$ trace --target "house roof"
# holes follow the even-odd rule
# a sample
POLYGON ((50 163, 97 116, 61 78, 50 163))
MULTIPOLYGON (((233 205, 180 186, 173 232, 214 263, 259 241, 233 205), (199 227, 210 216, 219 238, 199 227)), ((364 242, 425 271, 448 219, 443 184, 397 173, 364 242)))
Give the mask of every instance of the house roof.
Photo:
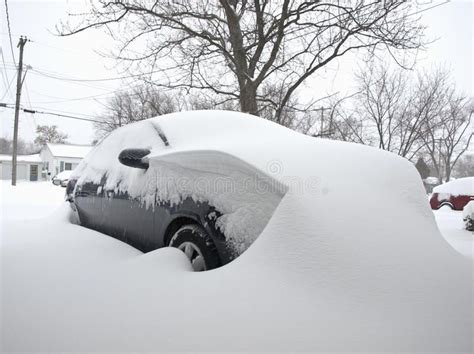
POLYGON ((94 146, 84 145, 64 144, 60 144, 46 143, 53 156, 58 157, 82 158, 84 158, 94 146))
MULTIPOLYGON (((39 154, 35 154, 31 155, 17 155, 17 162, 23 162, 40 163, 42 162, 40 158, 39 154)), ((12 155, 10 155, 0 154, 0 161, 6 161, 11 162, 12 160, 12 155)))

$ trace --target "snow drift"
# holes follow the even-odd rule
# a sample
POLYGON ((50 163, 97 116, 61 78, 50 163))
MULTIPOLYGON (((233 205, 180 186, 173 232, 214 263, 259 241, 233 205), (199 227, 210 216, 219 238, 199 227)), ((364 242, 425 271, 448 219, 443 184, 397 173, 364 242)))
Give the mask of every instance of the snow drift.
MULTIPOLYGON (((472 351, 472 263, 452 250, 439 233, 418 173, 411 163, 395 155, 364 146, 317 139, 299 134, 267 121, 238 113, 205 111, 174 114, 139 123, 157 125, 166 135, 170 145, 151 151, 150 163, 163 164, 171 154, 193 151, 216 151, 242 161, 285 186, 286 192, 260 235, 249 249, 232 263, 212 271, 194 274, 178 250, 162 249, 143 255, 116 241, 62 221, 48 225, 48 236, 33 237, 30 230, 46 226, 48 221, 19 225, 10 223, 3 228, 2 264, 2 344, 4 350, 81 351, 163 351, 167 350, 196 351, 472 351)), ((138 171, 114 171, 124 183, 133 183, 138 171)), ((178 166, 189 166, 193 161, 182 159, 178 166)), ((89 168, 100 168, 107 161, 100 161, 89 168)), ((218 161, 205 157, 210 164, 218 161)), ((137 143, 147 137, 139 136, 137 143)))

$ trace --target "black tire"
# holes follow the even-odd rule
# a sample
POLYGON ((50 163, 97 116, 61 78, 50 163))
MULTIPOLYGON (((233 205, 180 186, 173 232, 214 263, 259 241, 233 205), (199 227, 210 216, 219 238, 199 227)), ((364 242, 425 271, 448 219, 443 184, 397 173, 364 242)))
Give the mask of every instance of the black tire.
POLYGON ((443 202, 440 204, 438 209, 440 209, 445 206, 447 206, 452 210, 454 210, 454 206, 449 202, 443 202))
POLYGON ((175 247, 181 249, 186 255, 190 261, 195 271, 211 270, 220 266, 220 260, 215 245, 205 230, 205 229, 198 225, 194 224, 186 225, 179 228, 173 235, 169 243, 169 247, 175 247), (200 255, 203 258, 199 258, 200 255))

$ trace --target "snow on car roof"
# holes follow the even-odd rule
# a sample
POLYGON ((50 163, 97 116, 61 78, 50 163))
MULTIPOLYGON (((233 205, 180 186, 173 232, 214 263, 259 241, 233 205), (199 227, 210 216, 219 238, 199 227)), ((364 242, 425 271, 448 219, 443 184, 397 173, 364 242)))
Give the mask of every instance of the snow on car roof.
POLYGON ((64 144, 59 144, 47 143, 46 145, 50 150, 53 156, 62 157, 83 158, 92 150, 93 146, 86 145, 64 144))
MULTIPOLYGON (((30 155, 17 155, 17 161, 20 162, 28 162, 41 163, 41 160, 39 154, 34 154, 30 155)), ((0 161, 12 161, 12 155, 8 155, 2 154, 0 156, 0 161)))
POLYGON ((62 179, 68 179, 72 174, 73 170, 65 170, 61 172, 56 175, 55 178, 62 179))
POLYGON ((464 178, 461 178, 445 183, 434 188, 432 192, 439 193, 445 193, 453 195, 474 195, 474 177, 468 177, 464 178))

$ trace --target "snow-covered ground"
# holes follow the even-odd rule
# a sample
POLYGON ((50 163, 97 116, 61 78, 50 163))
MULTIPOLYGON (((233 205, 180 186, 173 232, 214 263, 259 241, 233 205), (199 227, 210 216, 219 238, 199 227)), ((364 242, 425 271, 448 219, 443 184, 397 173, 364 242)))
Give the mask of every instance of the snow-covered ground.
POLYGON ((43 218, 54 213, 57 208, 61 205, 64 200, 64 193, 65 189, 54 185, 50 182, 34 182, 19 181, 16 188, 12 187, 10 181, 4 180, 0 180, 0 190, 1 202, 0 204, 1 218, 9 220, 19 220, 43 218))
MULTIPOLYGON (((1 351, 125 351, 138 349, 149 350, 217 350, 221 349, 240 350, 270 349, 277 350, 366 350, 365 344, 356 340, 368 328, 361 328, 357 318, 372 318, 374 342, 372 347, 396 351, 413 347, 402 345, 399 338, 381 337, 376 325, 387 321, 380 314, 368 312, 362 308, 349 309, 356 304, 330 292, 322 292, 315 302, 338 303, 340 313, 329 317, 329 325, 348 310, 357 313, 353 324, 353 335, 341 342, 337 336, 328 338, 320 344, 320 335, 311 334, 313 324, 322 316, 325 323, 329 315, 308 307, 312 287, 295 279, 267 277, 263 288, 255 285, 261 278, 261 272, 242 272, 241 277, 229 283, 216 272, 207 272, 219 286, 214 289, 203 288, 200 279, 206 275, 191 273, 187 259, 175 249, 163 249, 144 255, 129 246, 96 232, 68 223, 63 198, 64 188, 53 186, 50 182, 30 183, 21 181, 15 189, 7 181, 1 181, 2 274, 1 281, 2 307, 1 320, 2 326, 1 351), (218 297, 211 301, 204 299, 210 292, 217 292, 218 297), (176 292, 169 289, 177 287, 182 296, 176 297, 176 292), (164 301, 173 306, 160 306, 164 301), (189 332, 189 328, 196 328, 196 332, 189 332)), ((462 230, 460 213, 443 210, 435 213, 439 227, 447 241, 462 254, 472 256, 473 234, 462 230)), ((408 322, 407 331, 417 331, 408 322)))
MULTIPOLYGON (((298 160, 286 147, 281 155, 281 166, 296 176, 318 176, 316 188, 299 192, 291 185, 263 232, 246 252, 230 264, 208 272, 194 273, 185 255, 180 250, 167 248, 144 254, 117 240, 70 223, 67 217, 68 207, 62 201, 64 189, 45 183, 21 183, 14 189, 5 182, 1 183, 1 351, 83 352, 138 351, 311 351, 468 352, 472 352, 472 260, 457 253, 442 239, 427 204, 417 172, 411 164, 396 156, 363 146, 316 140, 275 128, 277 137, 298 150, 298 160), (312 165, 301 161, 318 161, 312 165)), ((226 150, 258 165, 275 153, 260 147, 258 157, 253 146, 245 150, 231 146, 226 150)), ((448 221, 444 214, 438 214, 438 220, 445 235, 464 232, 448 221)), ((201 150, 211 138, 201 133, 183 140, 201 139, 201 150)), ((187 124, 191 132, 196 132, 203 121, 195 121, 187 124)), ((167 134, 177 118, 167 121, 167 134)), ((240 129, 235 119, 234 126, 230 131, 240 129)))
POLYGON ((462 211, 453 211, 448 207, 444 207, 434 212, 438 227, 444 237, 454 249, 463 255, 474 259, 474 233, 466 230, 464 226, 462 211))

